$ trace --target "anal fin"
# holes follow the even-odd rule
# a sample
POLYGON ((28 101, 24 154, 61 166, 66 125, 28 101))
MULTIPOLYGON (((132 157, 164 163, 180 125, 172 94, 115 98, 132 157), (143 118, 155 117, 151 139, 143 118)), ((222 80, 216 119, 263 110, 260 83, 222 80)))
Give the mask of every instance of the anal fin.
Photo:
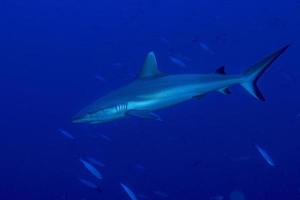
POLYGON ((205 95, 204 94, 200 94, 200 95, 193 96, 193 100, 194 99, 198 100, 203 98, 205 95))
POLYGON ((219 92, 225 95, 227 95, 231 94, 231 90, 230 92, 229 88, 223 88, 217 91, 219 91, 219 92))

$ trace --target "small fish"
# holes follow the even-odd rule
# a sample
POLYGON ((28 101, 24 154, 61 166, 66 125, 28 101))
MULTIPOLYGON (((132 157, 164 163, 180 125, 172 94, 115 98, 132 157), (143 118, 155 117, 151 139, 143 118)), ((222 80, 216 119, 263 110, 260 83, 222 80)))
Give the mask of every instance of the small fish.
POLYGON ((256 148, 264 159, 270 166, 275 167, 275 164, 273 160, 266 150, 265 150, 258 145, 255 145, 256 148))
POLYGON ((96 184, 92 182, 85 179, 79 178, 79 181, 84 185, 90 188, 95 189, 98 187, 96 184))
POLYGON ((68 132, 62 129, 58 129, 59 132, 64 136, 69 139, 74 140, 75 139, 73 135, 72 135, 68 132))
POLYGON ((199 42, 199 45, 202 49, 210 54, 214 54, 214 51, 211 50, 208 46, 208 45, 202 42, 199 42))
POLYGON ((128 195, 129 196, 131 200, 138 200, 136 196, 132 191, 132 190, 122 183, 120 183, 121 186, 128 195))
POLYGON ((81 183, 87 187, 88 187, 95 190, 100 193, 102 192, 102 188, 94 183, 85 179, 79 178, 79 180, 81 183))
POLYGON ((102 179, 102 175, 93 165, 86 161, 82 159, 80 159, 81 162, 87 170, 97 178, 101 180, 102 179))
POLYGON ((161 198, 167 198, 169 195, 161 191, 160 191, 156 190, 158 191, 153 191, 154 194, 161 198))
POLYGON ((105 166, 104 163, 99 160, 92 157, 88 157, 87 160, 91 163, 99 167, 104 167, 105 166))
POLYGON ((98 74, 95 76, 96 80, 103 82, 106 82, 106 79, 102 76, 98 74))
POLYGON ((224 196, 220 195, 216 195, 218 196, 214 196, 209 199, 211 200, 223 200, 224 198, 224 196))
POLYGON ((186 68, 186 64, 181 60, 178 58, 171 56, 169 56, 169 58, 171 61, 172 62, 178 66, 184 68, 186 68))
POLYGON ((138 163, 135 165, 135 168, 141 171, 145 171, 145 168, 142 164, 138 163))
POLYGON ((112 141, 111 138, 103 134, 101 134, 98 136, 105 140, 111 142, 112 141))

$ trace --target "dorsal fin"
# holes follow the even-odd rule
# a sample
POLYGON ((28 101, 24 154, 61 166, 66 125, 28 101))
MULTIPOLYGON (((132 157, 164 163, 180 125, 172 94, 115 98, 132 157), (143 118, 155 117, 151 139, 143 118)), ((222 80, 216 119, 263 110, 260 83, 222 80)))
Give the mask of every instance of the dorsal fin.
POLYGON ((214 72, 221 75, 225 75, 226 74, 225 70, 225 66, 222 66, 220 67, 214 72))
POLYGON ((157 77, 162 75, 162 73, 158 70, 156 58, 154 52, 150 51, 152 52, 149 52, 146 58, 143 66, 139 75, 139 78, 152 78, 157 77))

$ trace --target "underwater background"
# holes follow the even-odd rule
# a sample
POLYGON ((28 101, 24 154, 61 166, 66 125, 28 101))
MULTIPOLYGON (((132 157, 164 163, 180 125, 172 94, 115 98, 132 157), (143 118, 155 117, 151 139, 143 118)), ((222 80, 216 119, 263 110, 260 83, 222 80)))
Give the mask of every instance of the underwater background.
POLYGON ((265 0, 261 1, 215 0, 210 1, 182 0, 102 0, 98 1, 42 0, 5 0, 0 2, 0 87, 1 91, 0 140, 0 199, 59 199, 89 200, 98 199, 130 199, 119 183, 127 185, 136 195, 138 199, 225 200, 241 200, 300 199, 300 79, 299 57, 300 47, 300 0, 275 1, 265 0), (202 73, 211 73, 224 64, 229 75, 239 73, 285 44, 292 44, 287 52, 276 61, 258 83, 268 101, 261 103, 238 86, 232 88, 232 94, 227 96, 217 93, 213 93, 200 100, 193 100, 156 112, 164 121, 159 121, 131 118, 98 125, 87 125, 71 124, 72 116, 85 106, 99 97, 134 80, 149 50, 155 52, 160 70, 167 74, 202 73), (80 162, 81 158, 93 158, 94 165, 104 176, 98 181, 80 162), (275 166, 269 166, 254 146, 262 146, 274 160, 275 166), (100 187, 96 189, 91 185, 80 183, 81 177, 100 187))

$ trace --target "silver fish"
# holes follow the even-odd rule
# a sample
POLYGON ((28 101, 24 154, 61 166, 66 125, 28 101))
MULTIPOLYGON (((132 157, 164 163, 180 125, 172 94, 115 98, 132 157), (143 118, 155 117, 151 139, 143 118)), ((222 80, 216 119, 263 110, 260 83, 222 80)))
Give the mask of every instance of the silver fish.
POLYGON ((200 42, 199 44, 202 49, 210 54, 214 54, 214 51, 211 50, 208 46, 209 45, 204 44, 206 43, 200 42))
POLYGON ((69 139, 74 140, 75 139, 73 135, 66 131, 62 129, 58 129, 59 132, 64 136, 69 139))
POLYGON ((275 167, 275 164, 273 160, 266 150, 265 150, 258 145, 255 145, 256 148, 264 159, 270 166, 275 167))
POLYGON ((92 182, 82 178, 79 178, 79 181, 84 185, 90 188, 95 189, 98 187, 95 183, 92 182))
POLYGON ((87 170, 97 178, 100 179, 102 179, 102 175, 93 165, 86 161, 82 159, 80 159, 81 162, 87 170))
POLYGON ((185 68, 186 66, 186 65, 183 61, 178 58, 171 56, 169 56, 169 58, 171 61, 172 62, 180 67, 185 68))
POLYGON ((101 134, 98 136, 105 140, 109 142, 113 141, 111 139, 111 138, 103 134, 101 134))
POLYGON ((121 186, 131 199, 132 200, 138 200, 136 196, 132 191, 132 190, 122 183, 120 183, 121 186))
POLYGON ((105 166, 104 163, 99 160, 92 157, 88 157, 87 160, 91 163, 99 167, 104 167, 105 166))
POLYGON ((106 82, 106 79, 102 76, 98 74, 95 76, 95 79, 101 82, 106 82))

